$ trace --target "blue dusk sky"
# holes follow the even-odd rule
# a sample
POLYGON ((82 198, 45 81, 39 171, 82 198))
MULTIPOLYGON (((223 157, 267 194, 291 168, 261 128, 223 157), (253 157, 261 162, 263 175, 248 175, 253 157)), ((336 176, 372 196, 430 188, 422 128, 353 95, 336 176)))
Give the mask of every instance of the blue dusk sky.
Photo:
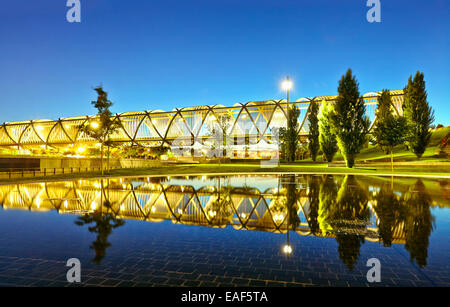
POLYGON ((449 89, 450 21, 450 2, 446 0, 381 0, 381 23, 369 23, 366 18, 367 0, 94 0, 81 0, 81 23, 69 23, 66 19, 66 0, 2 0, 0 8, 0 122, 44 119, 95 114, 96 110, 89 103, 96 98, 93 87, 102 84, 114 103, 112 111, 116 113, 153 109, 169 110, 179 107, 219 104, 230 106, 238 102, 285 98, 278 84, 287 74, 296 82, 291 99, 337 94, 338 79, 351 67, 359 82, 361 94, 382 89, 403 89, 409 76, 419 70, 425 73, 429 101, 436 113, 436 124, 450 125, 449 89))

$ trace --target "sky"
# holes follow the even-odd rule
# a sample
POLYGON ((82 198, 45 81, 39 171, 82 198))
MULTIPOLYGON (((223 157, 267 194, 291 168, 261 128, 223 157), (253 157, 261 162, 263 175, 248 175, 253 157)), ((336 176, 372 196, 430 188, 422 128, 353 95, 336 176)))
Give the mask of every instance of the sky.
POLYGON ((93 87, 102 85, 113 103, 112 112, 117 113, 146 110, 170 110, 182 107, 219 104, 229 106, 239 102, 279 99, 286 97, 279 84, 287 74, 294 82, 291 99, 337 94, 338 80, 350 67, 358 80, 360 94, 385 89, 403 89, 409 77, 419 70, 424 73, 428 94, 428 100, 435 111, 435 124, 450 125, 449 91, 450 53, 450 2, 446 0, 381 0, 381 23, 369 23, 366 18, 368 0, 81 0, 81 23, 68 23, 66 0, 3 0, 0 9, 0 123, 25 120, 48 119, 96 114, 91 101, 97 98, 93 87))

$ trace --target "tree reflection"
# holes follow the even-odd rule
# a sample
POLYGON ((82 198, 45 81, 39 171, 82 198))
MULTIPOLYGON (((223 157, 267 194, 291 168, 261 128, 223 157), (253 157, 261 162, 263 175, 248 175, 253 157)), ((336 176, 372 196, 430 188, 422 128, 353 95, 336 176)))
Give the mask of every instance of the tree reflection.
POLYGON ((319 210, 319 205, 320 199, 319 201, 320 190, 321 184, 320 183, 321 177, 315 176, 310 176, 308 182, 308 186, 309 190, 308 194, 309 208, 308 223, 310 230, 311 234, 315 235, 320 233, 320 228, 318 220, 319 210))
POLYGON ((411 262, 415 259, 419 267, 425 267, 427 263, 428 248, 430 235, 433 230, 435 219, 431 214, 430 207, 432 203, 432 199, 426 190, 425 186, 421 180, 419 179, 414 186, 410 188, 403 198, 406 212, 404 227, 405 236, 406 238, 405 249, 409 251, 411 262))
POLYGON ((338 191, 335 182, 331 176, 327 177, 321 187, 319 216, 320 226, 323 233, 334 233, 336 240, 339 244, 338 249, 339 255, 344 264, 352 271, 359 257, 361 244, 364 243, 364 238, 366 233, 366 229, 370 216, 370 211, 368 207, 368 197, 366 193, 360 186, 354 176, 346 175, 338 191))
POLYGON ((233 209, 231 197, 231 193, 234 188, 228 183, 226 186, 222 187, 220 177, 218 177, 218 183, 217 196, 216 200, 212 202, 209 208, 207 213, 210 219, 210 223, 214 225, 225 225, 229 224, 233 214, 233 209))
POLYGON ((387 186, 383 186, 380 190, 375 197, 376 204, 374 209, 377 215, 378 219, 378 231, 381 238, 385 247, 391 246, 393 239, 395 230, 399 227, 404 212, 402 212, 402 203, 400 198, 395 194, 393 192, 392 188, 387 186))
POLYGON ((355 263, 357 262, 360 252, 360 245, 364 243, 365 231, 365 227, 369 220, 370 216, 370 211, 368 207, 368 197, 365 191, 359 186, 355 176, 346 176, 342 185, 338 193, 338 199, 332 215, 335 220, 333 226, 335 229, 336 239, 339 244, 338 250, 341 259, 352 272, 355 263))
POLYGON ((325 235, 329 232, 332 231, 331 220, 332 217, 330 216, 332 209, 335 205, 337 199, 338 187, 335 181, 333 176, 329 175, 325 177, 325 178, 320 187, 319 199, 318 220, 319 228, 323 235, 325 235))
POLYGON ((300 194, 296 187, 296 176, 289 176, 286 186, 286 200, 287 214, 288 220, 287 218, 288 227, 286 228, 294 230, 300 225, 300 220, 298 214, 299 206, 298 202, 300 194))
POLYGON ((107 199, 102 205, 107 209, 107 213, 103 214, 102 206, 100 206, 100 209, 90 214, 86 214, 75 221, 75 224, 79 226, 94 224, 94 225, 88 227, 89 232, 97 234, 97 237, 90 247, 90 248, 95 250, 95 256, 92 260, 95 264, 100 264, 102 260, 106 254, 106 249, 112 245, 108 240, 109 235, 111 234, 113 229, 117 228, 124 225, 126 223, 122 220, 116 218, 112 212, 108 212, 111 208, 111 204, 107 199))

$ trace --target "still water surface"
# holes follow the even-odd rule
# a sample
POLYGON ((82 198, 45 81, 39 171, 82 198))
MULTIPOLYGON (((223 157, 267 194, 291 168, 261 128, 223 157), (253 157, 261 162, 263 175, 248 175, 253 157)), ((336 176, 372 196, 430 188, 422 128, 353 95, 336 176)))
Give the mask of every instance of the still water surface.
POLYGON ((450 192, 448 179, 397 178, 365 176, 298 175, 259 175, 255 176, 128 178, 0 185, 0 285, 39 286, 68 286, 66 260, 77 257, 81 262, 82 285, 123 286, 311 286, 450 286, 450 192), (372 257, 381 261, 381 282, 376 285, 366 280, 367 262, 372 257))

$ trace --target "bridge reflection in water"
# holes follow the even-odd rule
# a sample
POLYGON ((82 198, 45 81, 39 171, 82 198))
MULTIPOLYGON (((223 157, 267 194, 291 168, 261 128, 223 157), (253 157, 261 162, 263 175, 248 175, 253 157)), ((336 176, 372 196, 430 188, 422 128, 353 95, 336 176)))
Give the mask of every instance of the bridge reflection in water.
MULTIPOLYGON (((419 266, 426 266, 428 239, 433 229, 434 218, 429 207, 436 205, 421 180, 405 185, 394 184, 389 180, 372 180, 351 176, 312 175, 294 176, 257 176, 253 177, 245 176, 215 177, 198 176, 172 178, 168 177, 131 179, 121 178, 110 179, 0 185, 0 202, 4 209, 22 209, 34 211, 56 210, 60 213, 83 215, 75 222, 81 226, 95 221, 95 217, 108 217, 113 222, 94 243, 97 261, 101 260, 108 245, 107 236, 113 229, 123 225, 122 219, 134 219, 155 222, 167 220, 177 223, 217 227, 225 227, 230 225, 236 229, 241 229, 285 233, 293 232, 298 234, 335 238, 341 247, 351 246, 356 253, 343 248, 343 260, 350 268, 356 260, 361 245, 365 240, 382 242, 385 247, 395 243, 404 244, 411 256, 411 260, 416 260, 419 266), (95 248, 96 242, 104 247, 95 248)), ((288 243, 283 250, 288 254, 292 252, 288 243)))

